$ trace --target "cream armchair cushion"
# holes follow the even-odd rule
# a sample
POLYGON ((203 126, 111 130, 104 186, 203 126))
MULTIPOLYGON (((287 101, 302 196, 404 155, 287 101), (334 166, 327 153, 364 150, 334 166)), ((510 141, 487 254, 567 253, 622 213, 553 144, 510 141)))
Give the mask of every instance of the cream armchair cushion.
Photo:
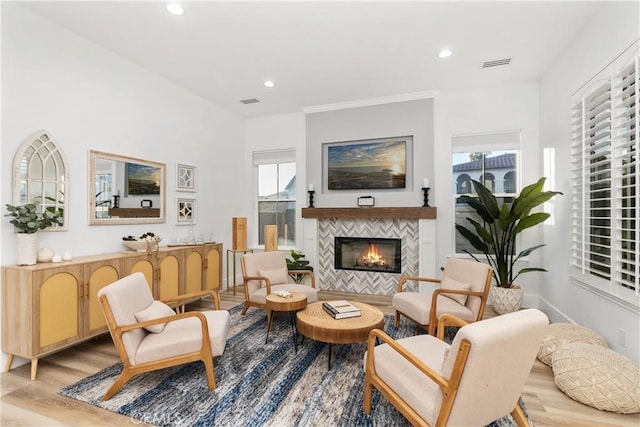
POLYGON ((438 332, 439 338, 426 334, 402 339, 394 340, 382 331, 374 330, 369 336, 367 352, 365 356, 365 384, 364 413, 370 413, 372 388, 377 388, 413 425, 450 425, 455 426, 486 425, 499 418, 511 413, 520 425, 527 420, 518 407, 518 399, 533 365, 548 319, 540 310, 529 309, 466 325, 461 328, 450 345, 441 340, 445 325, 465 325, 463 321, 448 314, 441 317, 438 332), (376 338, 380 339, 385 343, 376 346, 376 338))
MULTIPOLYGON (((135 317, 138 322, 142 322, 168 316, 174 315, 175 313, 173 309, 167 305, 159 301, 154 300, 148 307, 143 310, 139 312, 135 313, 135 317)), ((156 324, 145 327, 146 330, 153 333, 161 333, 164 329, 167 323, 159 323, 161 324, 156 324)))
MULTIPOLYGON (((261 269, 258 270, 260 276, 268 278, 271 284, 271 285, 284 284, 289 283, 289 277, 287 268, 280 268, 271 270, 261 269)), ((266 286, 266 282, 263 282, 262 287, 266 286)))
POLYGON ((488 297, 492 276, 492 269, 489 265, 466 259, 450 258, 446 263, 442 279, 429 278, 410 276, 401 276, 398 285, 398 292, 392 297, 392 305, 395 310, 394 325, 398 328, 401 314, 417 323, 433 335, 437 324, 437 320, 442 314, 449 313, 468 322, 476 321, 482 318, 488 297), (435 289, 422 292, 409 291, 406 286, 412 282, 431 283, 435 289))
POLYGON ((137 374, 199 360, 204 363, 210 390, 216 389, 213 357, 223 354, 229 332, 229 311, 219 310, 218 294, 214 291, 204 291, 176 297, 170 300, 177 302, 211 295, 215 310, 202 312, 189 312, 177 314, 167 306, 154 300, 144 275, 138 272, 125 277, 101 289, 98 295, 110 332, 123 364, 123 370, 120 376, 105 394, 103 400, 109 399, 132 377, 137 374), (156 327, 158 332, 152 334, 146 329, 156 327))
POLYGON ((295 271, 287 271, 286 254, 280 251, 246 253, 241 259, 241 265, 244 283, 245 303, 241 314, 245 314, 250 306, 266 309, 266 296, 276 291, 281 290, 306 294, 308 304, 318 300, 313 272, 308 270, 295 270, 296 274, 307 274, 309 285, 292 283, 289 274, 295 271))

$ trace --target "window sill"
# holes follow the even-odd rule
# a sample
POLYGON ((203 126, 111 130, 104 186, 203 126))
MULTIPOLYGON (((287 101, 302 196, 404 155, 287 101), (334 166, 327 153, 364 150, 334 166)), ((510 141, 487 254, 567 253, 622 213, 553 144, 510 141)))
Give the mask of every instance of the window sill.
POLYGON ((586 290, 591 293, 609 301, 636 314, 640 314, 640 298, 636 297, 636 303, 628 301, 618 296, 604 290, 599 287, 595 286, 577 278, 573 276, 570 276, 571 283, 586 290))

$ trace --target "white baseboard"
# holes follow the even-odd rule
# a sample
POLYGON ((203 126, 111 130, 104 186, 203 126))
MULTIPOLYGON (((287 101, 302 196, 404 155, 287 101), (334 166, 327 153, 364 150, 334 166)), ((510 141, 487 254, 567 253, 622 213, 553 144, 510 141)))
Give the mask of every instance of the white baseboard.
POLYGON ((576 324, 576 322, 566 315, 556 307, 543 298, 538 296, 539 306, 538 308, 542 311, 548 316, 551 323, 569 323, 576 324))

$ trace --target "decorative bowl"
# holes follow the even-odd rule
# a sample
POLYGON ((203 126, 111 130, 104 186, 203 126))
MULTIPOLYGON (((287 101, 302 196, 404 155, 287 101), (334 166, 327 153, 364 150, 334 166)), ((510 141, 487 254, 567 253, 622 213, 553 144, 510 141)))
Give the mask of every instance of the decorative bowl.
POLYGON ((158 245, 161 239, 152 240, 148 240, 122 240, 122 243, 130 249, 136 252, 145 252, 148 250, 153 251, 157 250, 158 245))

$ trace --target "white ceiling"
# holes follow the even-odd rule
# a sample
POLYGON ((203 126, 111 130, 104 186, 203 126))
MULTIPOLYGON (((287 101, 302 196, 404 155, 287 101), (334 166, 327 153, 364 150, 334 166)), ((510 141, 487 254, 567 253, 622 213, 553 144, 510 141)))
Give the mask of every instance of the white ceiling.
POLYGON ((581 29, 606 1, 486 2, 431 1, 283 2, 200 1, 184 2, 185 15, 175 16, 166 13, 165 2, 93 1, 53 2, 21 2, 25 7, 225 108, 245 117, 252 117, 300 111, 307 107, 427 91, 487 87, 535 81, 559 58, 581 29), (481 69, 483 61, 512 58, 510 66, 481 69), (446 60, 437 58, 437 51, 449 46, 455 54, 446 60), (239 100, 258 97, 261 103, 244 105, 239 100), (274 80, 277 86, 270 90, 262 85, 266 79, 274 80))

